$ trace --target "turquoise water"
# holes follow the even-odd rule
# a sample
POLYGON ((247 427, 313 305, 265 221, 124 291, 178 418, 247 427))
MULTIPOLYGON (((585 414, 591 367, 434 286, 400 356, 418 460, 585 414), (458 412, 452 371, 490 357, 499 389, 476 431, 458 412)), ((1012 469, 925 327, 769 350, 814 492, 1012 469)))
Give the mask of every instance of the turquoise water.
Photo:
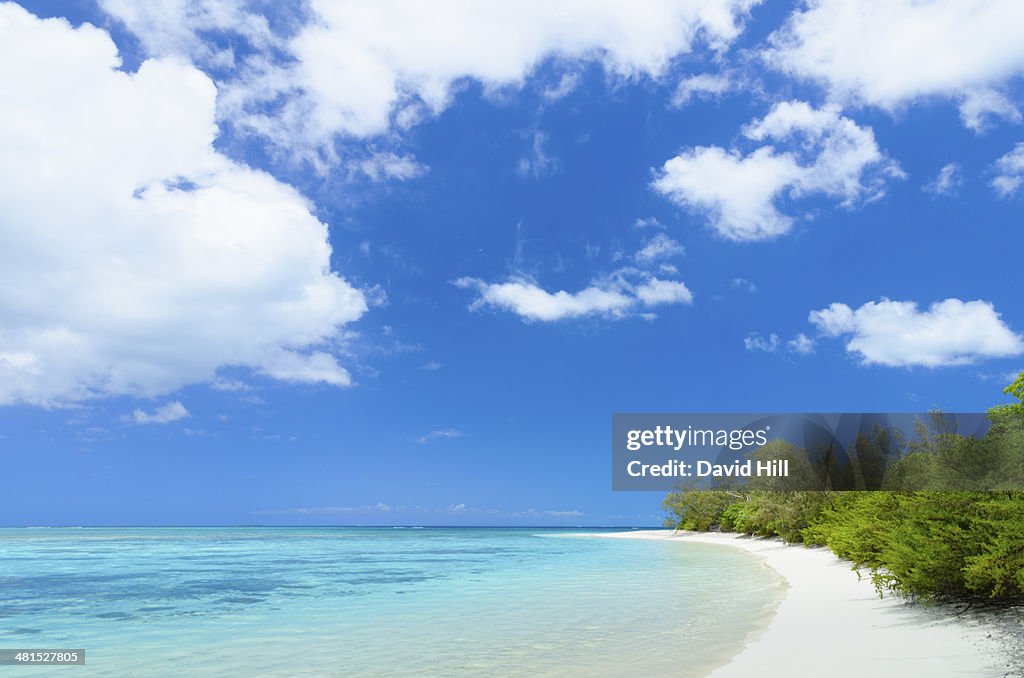
POLYGON ((440 529, 314 528, 51 528, 45 529, 0 529, 0 648, 85 647, 85 667, 0 668, 4 676, 485 676, 702 675, 737 652, 749 635, 759 630, 784 591, 780 580, 751 555, 725 547, 623 539, 565 538, 566 530, 462 528, 440 529))

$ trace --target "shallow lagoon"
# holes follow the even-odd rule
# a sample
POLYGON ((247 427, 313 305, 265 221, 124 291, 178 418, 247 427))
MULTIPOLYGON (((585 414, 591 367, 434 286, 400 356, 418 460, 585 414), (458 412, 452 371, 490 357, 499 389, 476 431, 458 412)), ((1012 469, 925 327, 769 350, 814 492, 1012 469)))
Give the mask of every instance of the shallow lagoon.
POLYGON ((653 541, 557 538, 575 531, 519 528, 88 528, 0 529, 0 648, 85 647, 86 667, 16 668, 18 675, 139 676, 183 675, 376 676, 437 675, 701 675, 739 651, 749 634, 758 632, 783 594, 782 580, 752 556, 726 547, 653 541))

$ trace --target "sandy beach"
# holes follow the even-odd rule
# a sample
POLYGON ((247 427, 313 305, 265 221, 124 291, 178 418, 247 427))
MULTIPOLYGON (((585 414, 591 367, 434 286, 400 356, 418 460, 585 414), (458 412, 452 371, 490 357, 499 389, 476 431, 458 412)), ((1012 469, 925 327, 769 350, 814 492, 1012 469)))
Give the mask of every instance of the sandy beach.
POLYGON ((826 549, 784 545, 781 541, 717 533, 689 533, 650 530, 594 535, 609 538, 652 539, 708 543, 742 549, 757 555, 789 583, 788 591, 766 629, 743 648, 730 662, 708 674, 713 678, 761 676, 797 677, 808 676, 895 678, 958 676, 980 677, 1021 675, 1006 646, 989 625, 971 617, 958 617, 940 609, 908 605, 894 596, 880 599, 867 576, 860 579, 847 562, 841 560, 826 549))

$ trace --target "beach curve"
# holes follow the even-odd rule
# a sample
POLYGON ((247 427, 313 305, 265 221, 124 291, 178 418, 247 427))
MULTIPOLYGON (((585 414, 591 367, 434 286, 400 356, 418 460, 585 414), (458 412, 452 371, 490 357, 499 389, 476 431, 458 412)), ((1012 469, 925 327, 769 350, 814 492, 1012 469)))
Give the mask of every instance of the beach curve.
POLYGON ((920 605, 912 606, 893 596, 879 597, 868 577, 859 577, 849 565, 826 549, 787 545, 780 540, 721 533, 700 533, 659 530, 640 530, 591 535, 606 538, 651 539, 710 544, 741 549, 756 555, 786 580, 790 587, 765 630, 753 637, 729 662, 711 671, 708 678, 732 678, 754 676, 789 678, 808 676, 895 678, 970 676, 976 678, 1016 675, 1013 658, 985 624, 920 605))

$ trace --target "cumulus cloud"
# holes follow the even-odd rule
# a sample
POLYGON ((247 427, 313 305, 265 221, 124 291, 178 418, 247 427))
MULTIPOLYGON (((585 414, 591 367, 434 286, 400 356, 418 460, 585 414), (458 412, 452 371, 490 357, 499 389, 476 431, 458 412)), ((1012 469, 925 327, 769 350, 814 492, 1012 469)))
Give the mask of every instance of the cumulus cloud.
POLYGON ((163 0, 157 3, 137 0, 99 0, 100 8, 126 25, 140 41, 147 54, 159 56, 184 56, 197 63, 223 69, 235 66, 237 62, 232 42, 226 44, 209 40, 208 36, 213 33, 226 33, 240 38, 256 49, 263 50, 284 47, 282 40, 271 28, 265 16, 250 10, 250 3, 245 0, 163 0))
POLYGON ((977 133, 983 132, 991 126, 993 119, 1002 119, 1015 123, 1021 122, 1022 116, 1015 104, 1003 93, 992 89, 982 89, 967 92, 963 97, 960 103, 959 109, 962 121, 965 126, 977 133))
POLYGON ((147 412, 141 409, 134 410, 132 417, 135 423, 142 424, 165 424, 180 420, 189 416, 189 412, 181 402, 177 401, 173 401, 155 409, 151 412, 147 412))
POLYGON ((133 73, 120 72, 118 51, 106 32, 88 25, 75 29, 63 20, 40 20, 14 4, 0 4, 0 126, 0 242, 0 404, 19 402, 53 406, 109 395, 155 396, 191 383, 213 380, 219 366, 242 365, 276 378, 346 385, 349 375, 324 348, 338 340, 340 328, 368 310, 364 295, 331 270, 327 226, 316 219, 303 195, 270 176, 232 161, 214 150, 216 87, 202 72, 173 60, 148 60, 133 73))
POLYGON ((843 303, 833 303, 829 307, 811 312, 808 319, 824 335, 830 337, 849 337, 845 347, 849 353, 857 355, 862 363, 890 366, 920 366, 931 367, 970 364, 982 359, 1014 356, 1024 353, 1024 336, 1013 332, 1005 323, 990 302, 978 300, 965 302, 955 298, 935 302, 924 312, 913 301, 894 301, 884 298, 877 302, 868 302, 856 310, 843 303))
POLYGON ((803 333, 798 333, 794 338, 787 342, 787 347, 790 352, 802 355, 806 355, 814 352, 816 342, 803 333))
POLYGON ((923 190, 938 196, 944 196, 955 195, 963 184, 962 169, 958 163, 948 163, 942 167, 935 178, 924 186, 923 190))
POLYGON ((744 346, 746 350, 753 351, 774 352, 778 349, 779 343, 779 338, 777 334, 773 333, 766 338, 755 332, 744 338, 744 346))
POLYGON ((230 392, 247 392, 253 390, 253 387, 246 383, 235 379, 217 378, 210 383, 210 387, 215 391, 230 392))
POLYGON ((678 107, 685 106, 695 98, 705 98, 719 96, 729 91, 734 86, 728 76, 720 74, 710 74, 704 73, 683 78, 678 84, 672 99, 672 105, 678 107))
POLYGON ((1017 144, 1012 150, 997 160, 994 165, 996 175, 990 184, 1001 197, 1007 198, 1015 194, 1024 182, 1024 141, 1017 144))
POLYGON ((338 364, 334 356, 326 352, 318 351, 307 354, 301 354, 288 350, 273 350, 265 353, 261 358, 258 370, 262 373, 275 379, 295 383, 324 383, 341 387, 349 386, 352 382, 349 372, 338 364))
MULTIPOLYGON (((638 3, 599 3, 583 0, 554 3, 537 0, 503 3, 450 0, 426 3, 401 0, 371 3, 312 0, 295 30, 273 32, 246 10, 242 1, 195 0, 156 4, 139 0, 103 0, 103 7, 136 34, 150 54, 197 54, 197 30, 235 31, 255 52, 226 79, 222 113, 243 128, 261 134, 285 147, 324 147, 336 136, 365 137, 379 135, 440 113, 449 105, 461 81, 468 78, 482 83, 489 90, 521 86, 538 64, 551 57, 576 65, 582 60, 596 60, 615 77, 661 76, 673 58, 701 46, 721 51, 740 35, 747 12, 760 0, 644 0, 638 3), (277 52, 288 56, 284 61, 271 57, 277 52)), ((562 81, 551 95, 564 95, 572 81, 562 81)))
POLYGON ((552 293, 546 291, 530 280, 523 278, 515 278, 503 283, 488 283, 474 278, 464 277, 453 282, 456 286, 465 289, 476 289, 479 297, 469 306, 472 311, 488 306, 514 312, 528 320, 551 321, 596 314, 621 315, 635 303, 634 299, 618 291, 591 286, 573 294, 562 290, 552 293))
POLYGON ((401 155, 391 152, 381 152, 359 161, 355 161, 350 164, 351 170, 366 177, 372 181, 377 182, 392 179, 409 180, 420 176, 427 172, 427 167, 417 162, 413 157, 406 155, 401 155))
POLYGON ((794 157, 788 154, 779 155, 770 147, 761 148, 746 156, 736 150, 728 151, 722 148, 699 146, 685 151, 665 162, 652 187, 678 205, 707 214, 711 225, 721 236, 733 240, 759 240, 775 237, 790 230, 793 220, 781 214, 774 205, 775 198, 787 187, 793 184, 799 175, 799 167, 794 157))
POLYGON ((638 266, 627 265, 594 279, 584 288, 575 292, 561 290, 550 292, 540 286, 532 276, 516 272, 503 282, 492 283, 468 276, 451 281, 456 287, 473 290, 478 294, 468 308, 472 311, 488 308, 513 312, 527 321, 551 322, 589 316, 616 318, 638 315, 649 320, 657 318, 649 309, 664 305, 692 303, 693 295, 682 281, 658 276, 678 276, 678 269, 663 260, 684 254, 684 248, 663 233, 657 233, 644 242, 640 249, 632 255, 617 251, 611 258, 616 261, 632 259, 638 266))
POLYGON ((860 126, 841 114, 837 105, 815 108, 801 100, 777 103, 763 119, 755 120, 742 131, 750 141, 789 145, 790 150, 779 152, 774 145, 764 145, 748 154, 715 146, 689 148, 665 162, 652 184, 653 188, 679 206, 707 215, 713 229, 727 239, 741 241, 772 239, 789 231, 795 220, 780 211, 777 204, 783 197, 797 198, 819 194, 835 199, 848 208, 883 196, 887 179, 904 176, 897 165, 882 153, 870 128, 860 126))
MULTIPOLYGON (((766 337, 756 332, 744 337, 744 348, 749 351, 758 351, 770 353, 776 353, 782 346, 782 342, 776 333, 772 333, 766 337)), ((799 333, 785 343, 785 348, 791 353, 806 355, 814 352, 816 342, 802 333, 799 333)))
POLYGON ((886 158, 879 148, 871 128, 860 126, 850 119, 841 115, 839 107, 830 105, 816 109, 802 100, 777 103, 764 118, 753 123, 744 130, 744 135, 754 141, 770 141, 797 144, 811 162, 802 162, 799 179, 791 186, 795 195, 821 193, 841 200, 842 205, 848 207, 859 201, 876 199, 883 194, 885 179, 904 176, 896 163, 886 158), (877 170, 874 174, 869 174, 868 169, 877 170))
POLYGON ((962 117, 966 125, 981 130, 988 115, 1020 120, 1020 113, 999 89, 1011 78, 1024 74, 1024 42, 1020 38, 1019 26, 1024 24, 1024 5, 1014 0, 813 0, 802 10, 795 12, 783 27, 769 38, 771 46, 763 53, 768 63, 786 72, 824 84, 833 99, 843 103, 866 103, 892 111, 919 98, 944 97, 960 103, 962 117))
POLYGON ((649 275, 643 283, 632 287, 632 292, 643 305, 650 307, 666 304, 692 304, 692 294, 683 282, 679 281, 659 279, 649 275))
POLYGON ((661 232, 647 241, 634 257, 638 263, 647 264, 679 256, 685 253, 684 247, 676 241, 661 232))
POLYGON ((607 279, 595 281, 589 286, 577 292, 558 291, 548 292, 531 279, 523 277, 513 277, 503 283, 490 283, 467 277, 453 281, 457 287, 476 290, 478 296, 470 306, 470 311, 487 307, 514 312, 527 321, 549 322, 587 316, 623 317, 640 307, 651 307, 668 304, 688 304, 692 302, 692 294, 682 281, 663 280, 649 274, 623 269, 607 279))

